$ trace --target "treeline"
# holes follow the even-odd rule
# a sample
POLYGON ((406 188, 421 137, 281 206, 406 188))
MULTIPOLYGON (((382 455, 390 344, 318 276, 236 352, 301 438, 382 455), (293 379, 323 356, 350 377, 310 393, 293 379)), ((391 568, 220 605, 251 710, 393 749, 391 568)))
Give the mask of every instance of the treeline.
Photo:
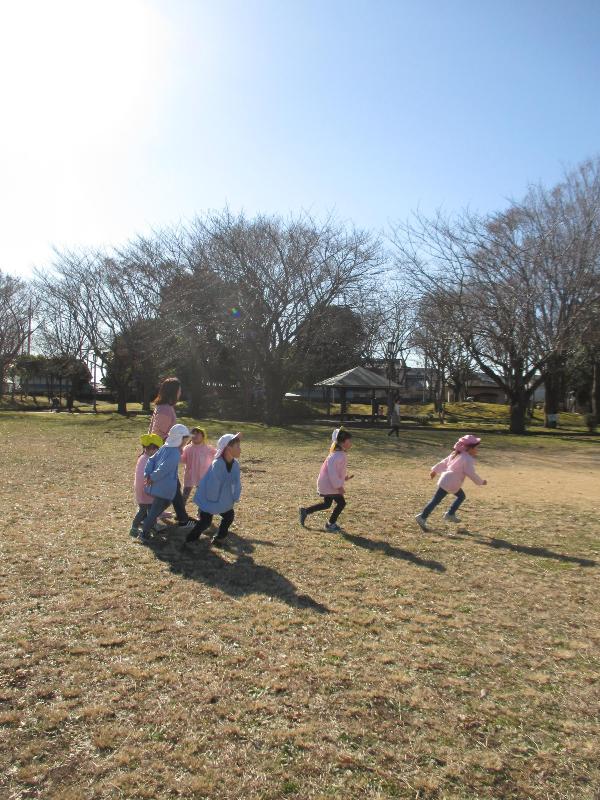
POLYGON ((506 392, 511 406, 511 431, 524 431, 528 406, 537 385, 545 384, 547 416, 557 413, 569 390, 596 416, 600 397, 600 160, 587 161, 551 190, 535 186, 524 199, 495 214, 420 217, 394 227, 384 239, 332 219, 320 221, 304 215, 289 218, 235 215, 228 210, 199 217, 187 225, 163 230, 111 250, 57 251, 53 263, 28 284, 0 273, 0 378, 15 361, 28 335, 29 303, 33 302, 36 350, 50 357, 96 360, 123 413, 134 396, 148 408, 160 376, 173 372, 181 378, 192 415, 202 416, 219 400, 222 412, 280 422, 284 392, 363 363, 405 364, 411 352, 426 360, 435 378, 432 392, 439 405, 449 385, 462 397, 471 372, 482 371, 506 392))

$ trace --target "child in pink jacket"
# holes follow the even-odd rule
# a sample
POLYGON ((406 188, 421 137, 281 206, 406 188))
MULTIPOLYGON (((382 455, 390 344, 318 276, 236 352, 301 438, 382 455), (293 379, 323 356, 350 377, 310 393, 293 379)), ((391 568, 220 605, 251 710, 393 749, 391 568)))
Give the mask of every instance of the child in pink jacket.
POLYGON ((335 501, 336 505, 328 521, 325 525, 325 529, 330 532, 336 532, 342 530, 336 523, 346 504, 344 497, 344 487, 345 481, 349 480, 354 476, 347 474, 347 453, 352 445, 352 438, 350 433, 340 428, 333 431, 332 442, 329 454, 322 465, 317 481, 317 491, 323 498, 323 502, 307 507, 299 507, 299 513, 300 523, 303 527, 307 516, 317 511, 329 509, 335 501))
POLYGON ((428 531, 426 521, 429 515, 448 493, 454 494, 456 498, 443 518, 450 522, 457 523, 461 520, 456 516, 456 512, 467 496, 461 488, 466 476, 478 485, 486 485, 487 481, 481 478, 475 471, 475 459, 478 454, 478 449, 481 439, 471 434, 459 438, 451 453, 431 469, 430 478, 440 475, 437 490, 432 499, 425 507, 422 512, 414 518, 423 531, 428 531))
POLYGON ((140 437, 140 442, 143 449, 137 461, 134 476, 134 489, 136 501, 138 504, 138 511, 132 522, 130 533, 131 536, 136 537, 139 535, 141 525, 146 517, 154 499, 151 495, 147 494, 145 490, 145 483, 144 470, 150 456, 154 454, 162 445, 162 440, 160 436, 156 434, 145 434, 140 437))
POLYGON ((201 428, 195 427, 191 429, 191 441, 184 447, 181 460, 185 467, 184 471, 183 490, 183 499, 186 503, 192 491, 199 483, 210 467, 216 455, 216 449, 206 443, 206 431, 201 428))

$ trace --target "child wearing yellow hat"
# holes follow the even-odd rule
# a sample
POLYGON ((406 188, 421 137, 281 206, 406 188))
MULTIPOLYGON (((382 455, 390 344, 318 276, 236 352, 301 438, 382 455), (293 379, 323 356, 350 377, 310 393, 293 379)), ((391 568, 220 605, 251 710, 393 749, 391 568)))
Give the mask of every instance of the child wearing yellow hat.
POLYGON ((145 490, 145 483, 144 470, 150 456, 154 454, 162 446, 163 442, 162 438, 157 434, 145 434, 140 437, 140 442, 143 449, 137 461, 135 470, 134 481, 134 489, 136 500, 138 504, 138 511, 132 522, 130 533, 131 537, 137 537, 140 532, 141 524, 147 516, 154 499, 151 495, 147 494, 145 490))

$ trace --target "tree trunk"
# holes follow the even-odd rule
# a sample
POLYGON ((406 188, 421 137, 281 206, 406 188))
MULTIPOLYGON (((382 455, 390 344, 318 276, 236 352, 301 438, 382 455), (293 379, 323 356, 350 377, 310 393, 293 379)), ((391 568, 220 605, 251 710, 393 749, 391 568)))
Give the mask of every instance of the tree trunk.
POLYGON ((548 361, 547 367, 544 374, 545 396, 544 412, 546 428, 556 428, 558 424, 558 416, 560 408, 561 395, 563 383, 563 361, 560 355, 554 354, 548 361))
POLYGON ((530 393, 523 389, 512 392, 510 399, 510 433, 521 434, 526 433, 526 415, 530 393))
POLYGON ((277 368, 272 368, 265 372, 266 381, 265 390, 265 397, 264 420, 266 424, 273 425, 277 425, 281 424, 283 413, 283 379, 277 368))
POLYGON ((600 409, 600 359, 598 356, 594 356, 592 364, 592 371, 591 402, 591 412, 596 418, 598 421, 598 416, 600 409))
POLYGON ((149 414, 151 413, 151 405, 150 407, 153 384, 154 383, 147 379, 144 379, 142 383, 142 412, 149 414))
POLYGON ((117 387, 117 413, 123 415, 127 415, 127 391, 126 387, 117 387))

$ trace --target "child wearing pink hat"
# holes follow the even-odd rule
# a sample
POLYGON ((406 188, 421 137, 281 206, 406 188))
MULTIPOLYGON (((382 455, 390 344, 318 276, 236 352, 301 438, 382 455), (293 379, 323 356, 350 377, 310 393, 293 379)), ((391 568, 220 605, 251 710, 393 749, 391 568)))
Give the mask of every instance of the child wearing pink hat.
POLYGON ((460 437, 455 444, 452 451, 447 457, 431 468, 430 478, 440 475, 437 490, 433 497, 420 514, 416 515, 415 520, 423 531, 428 531, 426 520, 439 503, 450 493, 455 495, 455 499, 450 508, 443 516, 444 520, 454 523, 460 522, 456 512, 467 496, 461 487, 467 476, 477 485, 486 485, 487 481, 481 478, 475 471, 475 459, 478 454, 478 449, 481 439, 471 434, 460 437))

